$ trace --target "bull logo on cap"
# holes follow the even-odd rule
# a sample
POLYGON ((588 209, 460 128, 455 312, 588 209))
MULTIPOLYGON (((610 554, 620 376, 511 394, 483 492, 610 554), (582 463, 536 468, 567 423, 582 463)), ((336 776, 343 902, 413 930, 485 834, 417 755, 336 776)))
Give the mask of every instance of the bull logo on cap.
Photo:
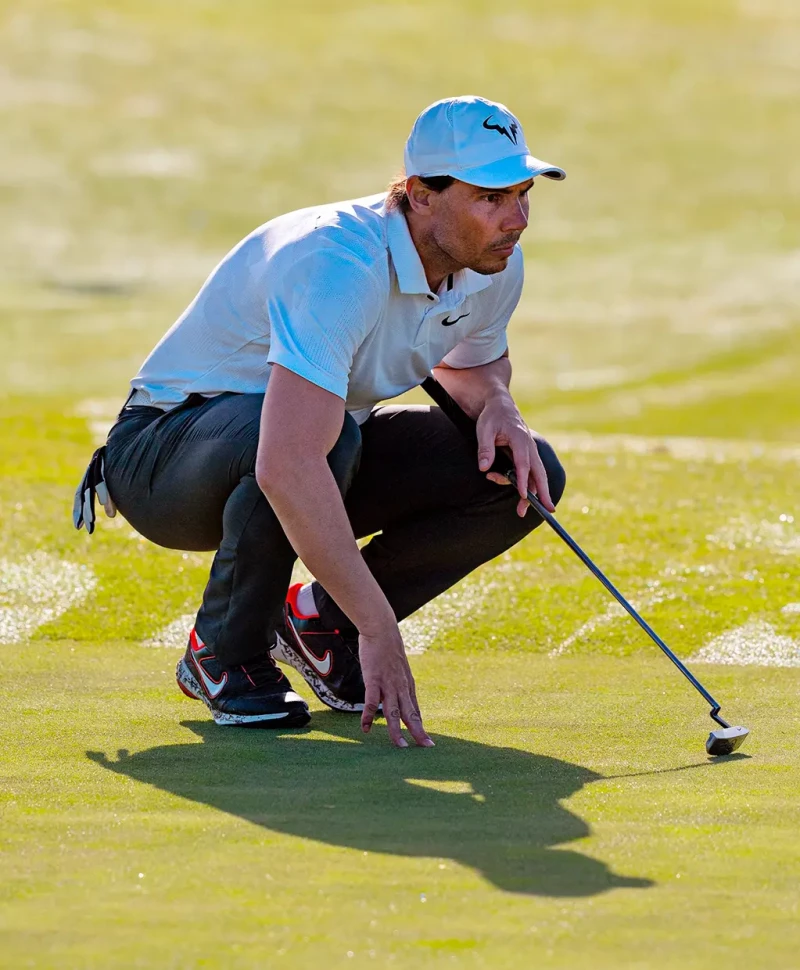
POLYGON ((517 145, 517 134, 519 127, 516 122, 512 122, 507 129, 505 126, 489 123, 492 118, 492 114, 483 121, 483 128, 496 131, 509 139, 513 144, 517 145))

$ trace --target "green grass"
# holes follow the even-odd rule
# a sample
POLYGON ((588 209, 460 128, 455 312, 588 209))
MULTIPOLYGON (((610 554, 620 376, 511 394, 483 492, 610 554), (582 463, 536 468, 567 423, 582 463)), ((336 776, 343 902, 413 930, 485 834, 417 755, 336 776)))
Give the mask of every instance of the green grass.
POLYGON ((224 252, 257 224, 292 207, 379 191, 399 166, 408 125, 428 101, 469 90, 508 102, 521 117, 533 151, 569 170, 565 184, 536 186, 525 244, 527 289, 510 331, 515 393, 532 425, 555 440, 570 477, 559 517, 685 659, 734 633, 795 662, 800 649, 798 480, 800 417, 800 128, 800 16, 788 0, 568 0, 560 5, 476 0, 392 3, 119 2, 105 7, 83 0, 11 0, 0 12, 0 108, 7 145, 0 158, 0 633, 5 689, 0 735, 0 967, 344 967, 381 962, 401 967, 781 968, 795 966, 799 939, 797 667, 692 664, 731 718, 753 729, 741 756, 712 764, 701 747, 710 724, 701 702, 554 535, 540 531, 408 621, 407 642, 425 651, 412 659, 434 751, 392 751, 380 726, 365 740, 352 720, 315 708, 310 731, 261 733, 215 731, 203 707, 178 695, 171 675, 179 650, 144 646, 198 604, 209 556, 158 550, 121 520, 103 521, 92 539, 70 528, 71 493, 96 441, 125 397, 128 378, 224 252))
MULTIPOLYGON (((41 582, 5 591, 2 604, 12 611, 28 601, 56 607, 22 642, 3 646, 6 693, 1 739, 3 788, 1 966, 56 967, 349 966, 352 960, 392 960, 399 966, 701 967, 716 959, 736 968, 792 966, 797 937, 798 850, 797 669, 697 666, 729 716, 754 731, 740 757, 711 764, 702 753, 708 722, 701 702, 632 624, 607 612, 607 596, 555 536, 539 532, 414 618, 411 633, 429 647, 412 661, 436 750, 397 752, 388 746, 381 726, 365 740, 353 720, 315 708, 311 732, 227 733, 213 727, 201 706, 178 695, 171 674, 179 651, 140 645, 198 601, 208 557, 159 550, 141 541, 123 521, 103 522, 93 538, 73 534, 67 517, 74 470, 91 448, 86 422, 61 414, 47 398, 10 403, 2 447, 10 466, 0 488, 4 519, 0 563, 31 563, 41 582), (96 584, 63 612, 55 563, 66 561, 88 570, 96 584)), ((633 455, 613 439, 593 439, 603 450, 573 450, 581 439, 564 439, 562 453, 571 478, 561 517, 684 658, 721 633, 755 620, 800 644, 800 614, 782 610, 797 599, 796 459, 759 444, 753 457, 735 441, 709 459, 672 456, 667 446, 633 455)))
MULTIPOLYGON (((35 741, 12 762, 7 792, 3 921, 15 966, 316 966, 349 966, 349 959, 394 961, 400 966, 503 966, 510 965, 703 967, 713 958, 735 966, 792 966, 798 912, 796 892, 799 765, 791 742, 798 725, 796 710, 770 714, 798 685, 798 673, 764 670, 715 674, 716 685, 755 731, 748 752, 723 762, 708 763, 700 744, 706 723, 692 699, 660 662, 580 658, 552 662, 516 653, 493 658, 489 680, 484 659, 432 653, 414 660, 438 748, 396 753, 378 735, 364 740, 352 719, 316 709, 313 730, 265 734, 216 731, 199 708, 163 685, 174 657, 124 644, 78 647, 60 642, 10 658, 7 673, 24 676, 35 741), (725 913, 724 934, 714 929, 725 913)), ((5 751, 18 716, 5 722, 5 751)))

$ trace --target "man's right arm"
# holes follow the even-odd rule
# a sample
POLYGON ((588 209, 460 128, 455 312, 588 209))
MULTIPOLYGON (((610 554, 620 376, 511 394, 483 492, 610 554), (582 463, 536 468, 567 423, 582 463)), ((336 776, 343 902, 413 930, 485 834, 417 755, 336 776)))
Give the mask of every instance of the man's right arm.
POLYGON ((401 732, 400 720, 406 724, 416 743, 427 747, 433 744, 424 731, 411 675, 396 619, 388 601, 361 557, 339 490, 326 458, 338 439, 344 421, 344 403, 341 398, 280 365, 274 363, 265 394, 256 465, 256 477, 296 553, 359 630, 360 654, 366 689, 363 729, 369 731, 379 704, 383 705, 390 737, 397 746, 407 746, 401 732))

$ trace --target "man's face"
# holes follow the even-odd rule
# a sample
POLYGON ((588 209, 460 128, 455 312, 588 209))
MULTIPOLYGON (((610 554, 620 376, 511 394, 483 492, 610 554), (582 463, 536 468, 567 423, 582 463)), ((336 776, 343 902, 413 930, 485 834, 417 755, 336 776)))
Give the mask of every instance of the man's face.
POLYGON ((457 263, 483 275, 493 274, 504 270, 516 244, 528 224, 529 206, 528 194, 533 185, 533 178, 511 187, 502 189, 485 189, 457 181, 440 193, 433 193, 430 200, 431 210, 430 233, 437 246, 457 263))

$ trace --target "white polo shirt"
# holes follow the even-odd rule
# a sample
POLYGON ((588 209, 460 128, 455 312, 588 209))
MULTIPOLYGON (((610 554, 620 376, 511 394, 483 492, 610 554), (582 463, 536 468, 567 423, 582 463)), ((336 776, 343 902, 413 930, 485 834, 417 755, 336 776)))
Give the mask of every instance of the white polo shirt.
POLYGON ((506 327, 520 297, 523 279, 523 257, 517 246, 504 271, 487 277, 465 269, 445 279, 438 293, 431 293, 404 215, 396 209, 386 210, 384 194, 356 200, 298 210, 279 217, 258 228, 234 248, 214 270, 188 308, 153 350, 130 385, 137 391, 131 402, 172 409, 194 392, 210 397, 225 392, 264 393, 272 364, 277 363, 338 396, 360 424, 379 401, 392 398, 421 383, 440 362, 461 369, 497 360, 507 348, 506 327))

